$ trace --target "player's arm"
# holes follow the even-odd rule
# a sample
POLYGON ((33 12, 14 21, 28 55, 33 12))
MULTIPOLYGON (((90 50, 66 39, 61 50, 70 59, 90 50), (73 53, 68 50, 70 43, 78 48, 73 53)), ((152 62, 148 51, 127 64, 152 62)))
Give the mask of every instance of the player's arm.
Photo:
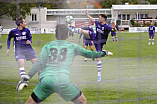
POLYGON ((75 45, 75 51, 76 55, 79 55, 84 56, 88 58, 98 58, 103 57, 108 55, 112 55, 114 54, 110 52, 105 50, 101 52, 93 51, 84 49, 84 48, 78 45, 75 45))
POLYGON ((93 21, 94 23, 95 19, 89 15, 87 9, 85 12, 87 17, 92 21, 93 21))
MULTIPOLYGON (((115 25, 111 25, 111 29, 112 27, 111 31, 116 32, 117 30, 116 26, 115 25)), ((109 26, 109 28, 110 28, 110 27, 109 26)))
POLYGON ((29 29, 27 31, 27 35, 28 41, 27 39, 26 44, 31 44, 32 42, 32 36, 29 29))
POLYGON ((13 37, 12 32, 11 30, 8 35, 7 44, 7 50, 6 55, 9 56, 10 44, 11 38, 13 37))
POLYGON ((149 25, 148 32, 149 34, 150 27, 149 25))
POLYGON ((47 48, 45 45, 42 49, 42 50, 39 57, 36 62, 33 66, 31 70, 28 72, 28 75, 31 79, 38 71, 39 70, 40 70, 42 66, 46 64, 47 59, 48 55, 47 48))
POLYGON ((154 27, 154 36, 155 34, 155 25, 154 27))

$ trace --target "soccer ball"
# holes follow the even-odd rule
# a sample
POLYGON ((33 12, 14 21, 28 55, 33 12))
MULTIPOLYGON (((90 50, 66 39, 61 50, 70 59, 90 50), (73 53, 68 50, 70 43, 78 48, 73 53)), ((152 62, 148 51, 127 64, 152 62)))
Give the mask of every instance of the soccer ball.
POLYGON ((71 24, 73 21, 73 17, 71 16, 66 16, 65 20, 67 24, 71 24))

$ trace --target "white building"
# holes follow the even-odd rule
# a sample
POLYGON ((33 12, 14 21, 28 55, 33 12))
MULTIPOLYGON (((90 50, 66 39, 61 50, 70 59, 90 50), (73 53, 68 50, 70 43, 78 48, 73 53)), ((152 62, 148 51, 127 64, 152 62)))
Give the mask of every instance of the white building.
MULTIPOLYGON (((31 33, 45 33, 43 32, 49 33, 53 33, 57 22, 62 23, 64 23, 65 19, 65 18, 67 15, 71 15, 74 17, 74 21, 72 25, 73 25, 77 28, 81 28, 83 25, 84 21, 88 21, 89 20, 85 14, 85 10, 88 10, 89 14, 96 19, 98 19, 98 15, 102 13, 104 13, 108 15, 108 23, 110 23, 112 21, 121 20, 121 24, 120 27, 128 29, 130 28, 130 19, 134 19, 136 23, 137 22, 149 22, 156 21, 157 13, 157 5, 131 5, 128 4, 124 5, 112 5, 112 8, 110 9, 56 9, 38 8, 32 8, 31 11, 31 15, 28 15, 26 18, 27 26, 31 31, 31 33)), ((14 22, 10 17, 3 16, 0 20, 0 22, 3 28, 3 33, 7 33, 8 35, 9 30, 16 27, 15 23, 14 22)), ((92 21, 91 24, 92 25, 93 25, 92 21)))

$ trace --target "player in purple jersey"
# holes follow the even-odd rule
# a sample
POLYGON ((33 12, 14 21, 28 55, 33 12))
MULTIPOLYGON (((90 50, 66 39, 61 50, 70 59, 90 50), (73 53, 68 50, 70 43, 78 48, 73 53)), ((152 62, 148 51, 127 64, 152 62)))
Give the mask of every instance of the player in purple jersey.
MULTIPOLYGON (((94 50, 93 47, 93 41, 85 36, 83 36, 83 46, 86 50, 88 45, 90 46, 90 50, 94 51, 92 50, 94 50)), ((92 31, 94 32, 93 28, 91 27, 89 27, 89 23, 88 22, 84 22, 84 27, 83 27, 80 29, 92 31)), ((82 36, 82 34, 80 34, 79 41, 80 44, 80 40, 82 36)), ((84 57, 85 59, 83 60, 87 61, 87 59, 88 58, 84 57)), ((92 58, 93 61, 96 59, 92 58)))
MULTIPOLYGON (((117 40, 117 36, 115 31, 111 31, 111 34, 113 42, 117 42, 115 43, 119 42, 117 40), (115 36, 115 41, 114 39, 115 36)), ((118 28, 113 21, 112 23, 110 24, 118 30, 118 28)))
MULTIPOLYGON (((100 14, 99 16, 99 20, 96 20, 88 14, 88 13, 87 9, 85 12, 88 18, 95 23, 96 27, 96 33, 94 33, 94 32, 81 29, 74 29, 76 30, 69 28, 71 27, 68 27, 70 31, 72 31, 76 33, 80 33, 79 34, 81 33, 87 37, 93 40, 95 47, 98 52, 101 51, 102 51, 103 45, 105 45, 107 41, 108 37, 110 31, 117 31, 117 29, 115 27, 111 26, 106 23, 107 17, 107 15, 105 14, 100 14)), ((98 72, 97 77, 97 81, 101 81, 101 70, 102 66, 101 59, 99 58, 97 58, 97 70, 98 72)))
POLYGON ((35 53, 31 45, 32 41, 32 37, 30 33, 30 31, 27 27, 26 29, 26 24, 25 20, 21 17, 19 17, 18 19, 17 17, 16 24, 18 27, 14 29, 12 29, 9 33, 7 41, 7 53, 6 51, 7 56, 9 56, 10 44, 11 38, 14 38, 14 46, 15 58, 19 66, 20 74, 22 78, 24 78, 26 74, 24 66, 24 60, 26 59, 28 62, 30 59, 33 64, 35 63, 37 59, 35 55, 35 53))
POLYGON ((151 26, 150 24, 148 31, 149 35, 149 41, 148 45, 150 45, 151 44, 151 40, 152 38, 152 45, 154 45, 154 40, 155 30, 155 26, 153 26, 153 22, 151 22, 151 26))
MULTIPOLYGON (((73 43, 74 41, 74 33, 73 32, 69 32, 69 41, 70 43, 73 38, 73 43), (72 39, 71 38, 72 36, 72 39)), ((73 29, 76 28, 70 24, 70 26, 69 27, 73 29)))

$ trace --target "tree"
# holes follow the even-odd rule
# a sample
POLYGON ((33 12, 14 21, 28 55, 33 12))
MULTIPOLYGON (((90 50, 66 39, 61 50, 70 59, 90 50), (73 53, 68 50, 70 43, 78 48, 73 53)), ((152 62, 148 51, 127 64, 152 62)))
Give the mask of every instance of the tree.
POLYGON ((96 9, 101 9, 103 7, 100 5, 100 1, 98 0, 99 1, 92 0, 87 4, 90 5, 94 5, 92 6, 96 9))
POLYGON ((69 5, 68 3, 68 8, 71 9, 85 9, 87 6, 87 0, 80 0, 82 1, 76 0, 70 0, 69 5))
POLYGON ((4 15, 9 16, 7 17, 12 17, 13 20, 17 20, 16 19, 19 15, 17 14, 19 14, 25 18, 27 14, 28 16, 30 13, 30 11, 31 7, 35 7, 35 4, 31 3, 33 4, 29 3, 22 3, 16 4, 14 3, 0 2, 0 8, 1 6, 0 13, 0 17, 4 15), (19 5, 19 9, 17 9, 18 7, 19 5))
POLYGON ((103 1, 100 1, 100 6, 101 4, 102 8, 111 8, 112 6, 112 5, 120 3, 117 1, 119 0, 114 0, 108 1, 110 0, 105 1, 101 0, 103 1))
POLYGON ((1 18, 4 14, 5 15, 9 17, 12 17, 13 20, 16 20, 17 17, 21 16, 25 18, 26 16, 31 14, 30 11, 32 7, 47 7, 49 10, 50 8, 57 9, 63 7, 62 5, 64 4, 66 0, 25 0, 27 1, 23 0, 14 0, 6 1, 8 0, 4 1, 6 0, 2 1, 2 0, 0 2, 0 16, 1 18), (58 6, 59 3, 62 6, 58 6))

